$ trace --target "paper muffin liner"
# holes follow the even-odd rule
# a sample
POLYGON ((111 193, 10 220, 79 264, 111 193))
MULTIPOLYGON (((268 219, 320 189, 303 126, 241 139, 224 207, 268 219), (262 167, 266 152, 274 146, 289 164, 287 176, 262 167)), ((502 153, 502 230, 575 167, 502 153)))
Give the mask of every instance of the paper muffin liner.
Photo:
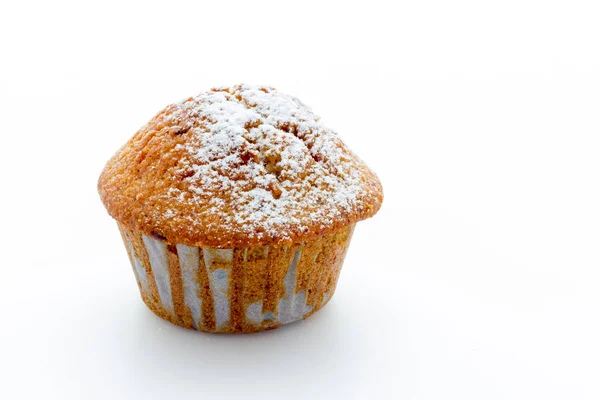
POLYGON ((274 328, 309 316, 325 305, 334 293, 343 262, 354 228, 353 224, 335 233, 312 240, 287 246, 276 245, 226 249, 203 248, 178 244, 171 244, 118 224, 128 253, 143 301, 157 316, 184 327, 209 332, 232 333, 252 332, 274 328))

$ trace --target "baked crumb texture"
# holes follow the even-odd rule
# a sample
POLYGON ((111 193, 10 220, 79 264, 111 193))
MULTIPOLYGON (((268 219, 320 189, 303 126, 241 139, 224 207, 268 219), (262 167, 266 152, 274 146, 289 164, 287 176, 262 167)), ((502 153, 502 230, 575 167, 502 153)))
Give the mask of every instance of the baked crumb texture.
MULTIPOLYGON (((230 87, 217 88, 167 107, 136 133, 109 161, 101 175, 98 186, 101 197, 108 211, 120 224, 154 239, 204 248, 241 249, 274 244, 290 246, 336 232, 360 220, 373 216, 379 210, 383 197, 381 185, 378 179, 358 157, 299 100, 267 87, 238 85, 230 87)), ((289 251, 276 257, 293 257, 293 251, 289 251)), ((241 257, 241 250, 235 250, 234 258, 241 257)), ((259 257, 250 250, 250 259, 259 257)))
POLYGON ((306 318, 326 304, 333 294, 354 227, 354 223, 338 231, 313 240, 287 245, 250 246, 241 248, 223 249, 202 248, 179 244, 173 245, 118 224, 136 277, 143 301, 158 316, 183 327, 209 332, 232 333, 252 332, 276 328, 283 324, 306 318))

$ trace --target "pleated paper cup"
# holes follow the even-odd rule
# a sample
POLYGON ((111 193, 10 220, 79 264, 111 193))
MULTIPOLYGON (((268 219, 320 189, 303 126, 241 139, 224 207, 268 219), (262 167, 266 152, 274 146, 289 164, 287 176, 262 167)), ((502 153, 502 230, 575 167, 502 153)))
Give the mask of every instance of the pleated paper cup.
POLYGON ((226 249, 203 248, 171 243, 148 236, 119 224, 120 229, 144 303, 158 316, 178 325, 207 332, 230 333, 252 332, 276 328, 281 325, 308 317, 325 305, 334 293, 343 262, 354 228, 353 224, 335 233, 316 239, 288 246, 273 245, 226 249))

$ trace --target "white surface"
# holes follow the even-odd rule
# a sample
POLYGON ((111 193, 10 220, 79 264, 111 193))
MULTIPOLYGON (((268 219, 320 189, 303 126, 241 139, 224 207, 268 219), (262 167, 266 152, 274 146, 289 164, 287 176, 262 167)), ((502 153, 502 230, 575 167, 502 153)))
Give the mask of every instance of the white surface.
POLYGON ((227 4, 215 1, 164 6, 43 2, 0 5, 0 72, 2 229, 0 363, 0 399, 87 399, 252 398, 547 399, 600 399, 600 115, 600 12, 593 1, 413 2, 395 6, 377 1, 339 6, 294 2, 227 4), (297 96, 314 108, 379 175, 387 197, 379 216, 357 226, 336 293, 329 305, 309 320, 266 333, 241 336, 214 336, 180 329, 153 316, 142 303, 115 223, 107 216, 96 194, 96 179, 109 156, 162 107, 212 86, 238 82, 265 83, 297 96))

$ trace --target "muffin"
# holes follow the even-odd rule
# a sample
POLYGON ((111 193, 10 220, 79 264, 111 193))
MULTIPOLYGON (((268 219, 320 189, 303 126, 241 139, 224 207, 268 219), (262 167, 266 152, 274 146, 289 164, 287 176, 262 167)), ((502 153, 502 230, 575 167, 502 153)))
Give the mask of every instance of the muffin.
POLYGON ((264 86, 237 85, 217 88, 168 106, 137 132, 107 163, 97 184, 100 196, 108 212, 117 222, 144 302, 156 315, 178 325, 207 332, 235 333, 260 331, 308 317, 326 304, 333 294, 356 222, 373 216, 380 208, 383 198, 382 187, 376 175, 305 105, 295 98, 264 86))

